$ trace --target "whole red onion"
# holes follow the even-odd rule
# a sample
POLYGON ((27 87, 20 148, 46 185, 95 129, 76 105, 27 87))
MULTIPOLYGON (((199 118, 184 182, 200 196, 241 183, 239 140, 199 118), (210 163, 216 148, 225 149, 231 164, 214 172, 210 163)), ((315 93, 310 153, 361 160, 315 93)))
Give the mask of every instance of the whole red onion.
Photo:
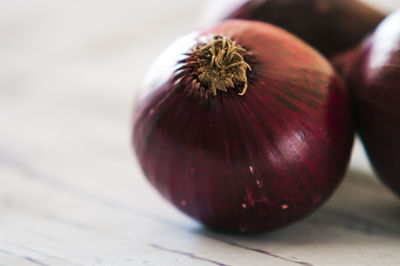
POLYGON ((372 32, 384 17, 383 14, 369 6, 357 0, 247 0, 239 1, 234 8, 230 0, 226 2, 226 9, 229 14, 220 14, 221 18, 254 20, 267 22, 283 28, 303 39, 322 53, 328 57, 338 53, 343 52, 355 46, 368 34, 372 32))
POLYGON ((382 22, 373 35, 357 48, 340 57, 335 59, 337 66, 343 73, 352 95, 357 117, 356 121, 359 134, 363 142, 371 162, 380 178, 395 192, 400 196, 400 97, 400 10, 388 17, 382 22))
POLYGON ((205 31, 192 33, 178 40, 167 49, 152 67, 142 88, 136 106, 133 139, 134 148, 145 175, 161 194, 181 210, 210 227, 222 230, 248 232, 260 232, 270 230, 300 219, 318 207, 329 197, 343 177, 348 161, 353 139, 353 127, 348 95, 332 67, 320 54, 303 42, 287 32, 265 23, 232 20, 225 22, 205 31))

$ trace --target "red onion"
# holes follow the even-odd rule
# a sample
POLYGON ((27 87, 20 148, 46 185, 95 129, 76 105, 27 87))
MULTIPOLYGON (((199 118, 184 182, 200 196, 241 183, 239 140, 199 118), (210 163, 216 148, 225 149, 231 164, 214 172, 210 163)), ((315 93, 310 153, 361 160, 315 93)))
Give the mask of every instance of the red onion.
POLYGON ((356 49, 335 60, 338 67, 342 71, 351 92, 357 116, 357 128, 373 166, 381 179, 400 196, 400 89, 400 10, 388 17, 383 21, 372 36, 356 49))
POLYGON ((329 197, 343 177, 348 161, 353 139, 353 128, 349 97, 340 80, 331 66, 320 54, 303 42, 285 31, 265 23, 231 20, 204 31, 192 33, 176 41, 154 64, 142 88, 136 106, 133 133, 134 148, 145 175, 164 197, 185 213, 197 219, 209 227, 222 230, 248 232, 259 232, 271 230, 302 218, 318 207, 329 197))
POLYGON ((372 32, 384 17, 382 13, 363 3, 356 0, 242 0, 236 7, 232 8, 230 1, 226 1, 227 10, 232 13, 222 15, 221 18, 254 20, 266 22, 276 25, 285 29, 301 38, 328 57, 356 46, 366 35, 372 32))

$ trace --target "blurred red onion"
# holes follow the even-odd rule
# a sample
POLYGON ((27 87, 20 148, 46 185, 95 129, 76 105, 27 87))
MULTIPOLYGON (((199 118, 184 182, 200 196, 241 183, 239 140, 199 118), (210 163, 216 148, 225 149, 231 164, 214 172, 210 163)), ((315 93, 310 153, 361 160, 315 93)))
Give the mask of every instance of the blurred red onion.
POLYGON ((225 8, 221 8, 221 14, 215 16, 214 20, 231 19, 241 19, 261 21, 270 23, 285 29, 299 37, 314 47, 326 56, 330 57, 338 53, 343 52, 355 46, 370 33, 374 31, 379 22, 384 19, 384 14, 357 0, 244 0, 232 2, 230 1, 224 1, 225 8))
POLYGON ((388 17, 382 22, 373 35, 357 48, 333 60, 337 68, 343 74, 351 92, 356 112, 357 127, 371 162, 380 178, 395 192, 400 196, 400 150, 400 38, 400 10, 388 17))

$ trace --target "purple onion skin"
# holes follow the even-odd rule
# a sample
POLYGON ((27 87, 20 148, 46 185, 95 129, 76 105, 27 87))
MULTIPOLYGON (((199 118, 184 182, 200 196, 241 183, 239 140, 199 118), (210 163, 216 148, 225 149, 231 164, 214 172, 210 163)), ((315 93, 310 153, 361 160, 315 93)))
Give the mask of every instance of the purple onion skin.
POLYGON ((343 73, 351 93, 355 109, 357 130, 363 142, 371 162, 379 177, 400 197, 400 73, 400 11, 397 11, 383 21, 372 36, 359 47, 334 60, 338 68, 343 73))
POLYGON ((354 133, 349 97, 336 73, 328 62, 319 53, 299 39, 283 30, 265 23, 233 20, 224 22, 206 31, 193 33, 174 43, 152 68, 137 100, 133 133, 133 142, 137 157, 146 177, 162 195, 182 211, 213 229, 234 232, 266 232, 293 222, 309 214, 327 200, 342 179, 348 163, 354 133), (186 52, 197 43, 198 39, 211 34, 222 34, 229 37, 248 50, 247 59, 253 70, 248 74, 249 86, 245 95, 237 95, 241 90, 233 89, 204 98, 191 83, 192 70, 183 73, 174 71, 174 67, 186 52))
POLYGON ((270 23, 285 29, 299 37, 314 47, 327 57, 329 58, 334 55, 345 51, 355 46, 370 33, 373 32, 377 25, 384 19, 385 15, 363 3, 354 0, 259 0, 246 0, 230 14, 224 16, 229 19, 241 19, 261 21, 270 23))

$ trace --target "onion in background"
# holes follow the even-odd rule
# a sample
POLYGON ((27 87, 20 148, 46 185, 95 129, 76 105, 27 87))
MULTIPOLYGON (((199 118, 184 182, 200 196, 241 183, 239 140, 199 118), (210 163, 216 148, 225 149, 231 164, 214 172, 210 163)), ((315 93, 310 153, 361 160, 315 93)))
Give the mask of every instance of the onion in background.
POLYGON ((210 6, 206 10, 207 14, 204 18, 207 22, 216 21, 220 21, 224 19, 238 19, 253 20, 267 22, 285 29, 307 42, 329 58, 334 55, 354 47, 370 33, 373 32, 376 27, 384 17, 384 13, 379 11, 364 3, 357 0, 236 0, 234 1, 220 1, 210 6))
POLYGON ((333 60, 337 68, 344 76, 352 95, 356 117, 357 128, 371 162, 379 177, 395 192, 400 196, 400 73, 400 10, 388 17, 383 21, 372 36, 366 40, 357 48, 333 60))

